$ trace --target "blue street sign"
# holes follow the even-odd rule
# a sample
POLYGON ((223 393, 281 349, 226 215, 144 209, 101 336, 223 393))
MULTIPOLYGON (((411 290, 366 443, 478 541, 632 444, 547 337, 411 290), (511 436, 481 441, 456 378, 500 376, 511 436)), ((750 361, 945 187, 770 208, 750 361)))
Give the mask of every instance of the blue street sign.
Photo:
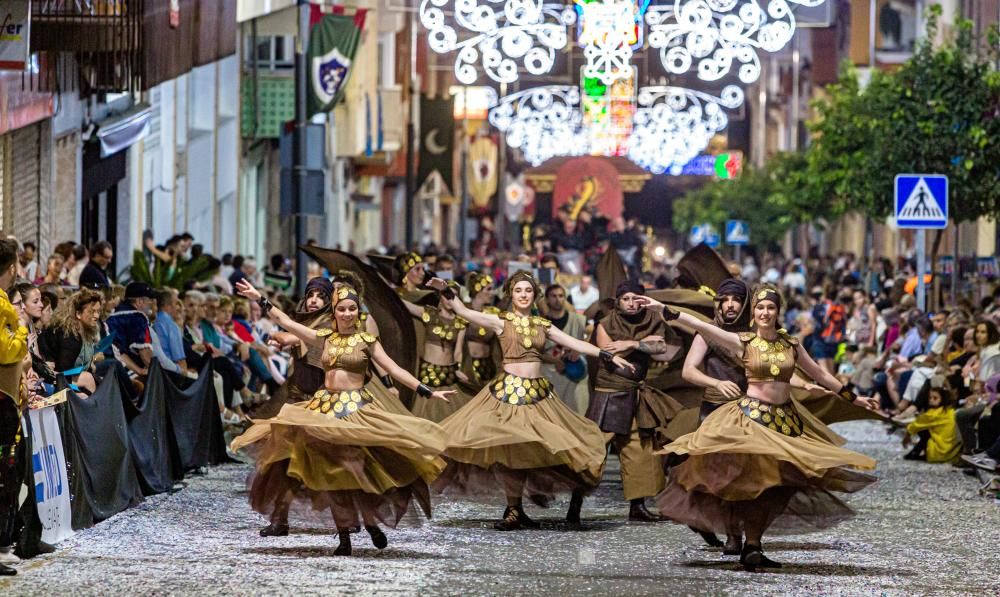
POLYGON ((945 175, 927 174, 900 174, 895 177, 895 211, 896 223, 899 228, 922 229, 938 229, 947 227, 948 219, 948 179, 945 175))
POLYGON ((690 234, 689 239, 692 245, 697 245, 705 240, 705 227, 698 225, 693 225, 690 234))
POLYGON ((728 220, 726 223, 725 241, 727 245, 735 246, 746 245, 749 243, 749 226, 745 221, 735 220, 728 220))
POLYGON ((718 233, 714 231, 711 224, 693 225, 689 238, 689 240, 693 246, 703 242, 713 248, 717 247, 720 241, 720 237, 718 233))

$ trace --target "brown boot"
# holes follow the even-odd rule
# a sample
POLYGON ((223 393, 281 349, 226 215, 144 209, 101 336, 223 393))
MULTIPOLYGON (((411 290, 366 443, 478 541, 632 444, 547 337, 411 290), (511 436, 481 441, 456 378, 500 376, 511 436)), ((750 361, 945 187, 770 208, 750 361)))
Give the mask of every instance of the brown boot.
POLYGON ((631 522, 658 522, 663 519, 659 516, 652 513, 646 506, 642 498, 641 498, 631 500, 630 508, 628 516, 628 520, 631 522))

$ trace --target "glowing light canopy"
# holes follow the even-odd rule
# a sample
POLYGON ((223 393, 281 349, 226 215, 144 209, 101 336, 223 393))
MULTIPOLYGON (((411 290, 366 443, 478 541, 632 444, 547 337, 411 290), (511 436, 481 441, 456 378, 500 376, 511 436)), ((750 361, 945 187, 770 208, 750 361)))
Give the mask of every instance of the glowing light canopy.
POLYGON ((738 66, 738 78, 745 83, 752 83, 759 78, 761 70, 758 49, 768 52, 778 52, 791 40, 795 30, 794 14, 789 5, 817 6, 825 0, 768 0, 766 9, 762 8, 759 0, 674 0, 672 5, 650 7, 646 14, 646 22, 650 29, 648 40, 650 47, 659 49, 662 65, 669 73, 680 74, 688 72, 697 60, 697 77, 707 81, 717 81, 731 72, 735 62, 738 66))
POLYGON ((554 63, 555 51, 565 47, 568 40, 567 26, 575 24, 576 14, 573 9, 562 4, 545 4, 540 0, 454 0, 454 23, 448 23, 443 7, 452 0, 422 0, 419 9, 420 23, 430 31, 428 42, 432 50, 439 53, 457 52, 455 74, 459 82, 472 85, 479 77, 479 68, 490 78, 501 83, 513 83, 518 77, 518 61, 531 74, 539 75, 549 72, 554 63), (460 39, 459 32, 471 34, 460 39))
MULTIPOLYGON (((576 41, 583 47, 586 63, 581 69, 581 86, 563 85, 535 87, 502 97, 488 113, 489 122, 505 134, 509 145, 521 150, 526 160, 535 166, 556 155, 624 155, 651 172, 678 174, 729 124, 726 110, 739 108, 746 96, 736 84, 724 87, 718 97, 700 91, 664 86, 636 88, 636 70, 631 58, 646 42, 658 52, 664 68, 671 74, 683 74, 693 69, 702 81, 718 81, 733 73, 746 85, 759 79, 761 72, 760 52, 779 52, 793 37, 796 24, 792 5, 816 7, 826 0, 669 0, 660 5, 651 5, 651 0, 575 0, 567 4, 540 0, 420 0, 419 15, 433 52, 456 52, 455 75, 459 82, 470 86, 484 74, 498 83, 516 82, 520 67, 532 75, 543 75, 553 68, 556 52, 568 45, 568 28, 577 26, 576 41), (446 18, 445 7, 453 3, 453 19, 446 18)), ((720 176, 739 170, 737 162, 724 161, 720 176)))
POLYGON ((641 88, 638 97, 639 107, 636 112, 633 132, 629 139, 628 156, 635 163, 656 174, 663 173, 680 174, 684 165, 694 158, 706 148, 714 135, 725 129, 728 124, 728 118, 723 108, 736 109, 744 102, 744 93, 737 85, 726 86, 719 97, 683 88, 663 86, 641 88))

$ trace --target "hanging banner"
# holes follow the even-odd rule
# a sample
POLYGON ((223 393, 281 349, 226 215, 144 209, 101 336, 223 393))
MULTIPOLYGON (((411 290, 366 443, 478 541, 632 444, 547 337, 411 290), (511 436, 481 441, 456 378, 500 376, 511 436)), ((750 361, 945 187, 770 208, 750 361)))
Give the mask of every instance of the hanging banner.
POLYGON ((57 417, 54 408, 47 407, 29 411, 31 426, 32 464, 34 479, 35 496, 39 518, 43 527, 42 540, 52 545, 73 536, 70 497, 70 488, 67 474, 65 456, 57 417))
POLYGON ((322 19, 312 27, 310 34, 307 61, 309 68, 309 82, 308 112, 310 116, 317 113, 331 110, 341 99, 361 37, 365 22, 366 10, 360 8, 353 16, 337 15, 323 15, 322 19))
POLYGON ((442 178, 446 187, 450 190, 453 180, 453 158, 455 135, 455 121, 453 117, 453 96, 438 99, 422 95, 420 99, 420 132, 421 138, 417 182, 417 188, 421 188, 432 173, 437 172, 442 178))
POLYGON ((476 213, 482 213, 490 211, 493 196, 496 194, 498 185, 498 147, 493 138, 488 136, 483 136, 475 139, 469 147, 468 174, 468 187, 470 196, 472 200, 471 210, 476 213))
POLYGON ((30 0, 0 0, 0 44, 0 70, 25 70, 29 59, 30 37, 30 0))

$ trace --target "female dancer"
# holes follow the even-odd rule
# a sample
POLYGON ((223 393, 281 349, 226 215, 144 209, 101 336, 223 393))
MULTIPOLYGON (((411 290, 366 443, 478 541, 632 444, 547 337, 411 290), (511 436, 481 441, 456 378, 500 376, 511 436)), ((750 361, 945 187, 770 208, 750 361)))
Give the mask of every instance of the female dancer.
POLYGON ((503 371, 467 405, 441 423, 449 441, 445 456, 449 461, 448 468, 434 487, 439 491, 454 485, 458 491, 481 488, 493 481, 499 483, 507 496, 507 509, 495 528, 502 531, 539 526, 527 517, 522 507, 522 493, 546 497, 555 490, 569 490, 574 492, 566 522, 578 526, 584 492, 595 487, 600 481, 606 456, 604 435, 596 424, 572 411, 554 394, 551 382, 540 376, 541 352, 547 340, 632 371, 632 364, 586 342, 572 338, 551 325, 549 321, 532 315, 532 307, 538 294, 537 285, 530 274, 519 270, 506 281, 505 291, 511 302, 511 311, 498 315, 480 313, 467 308, 442 280, 431 280, 432 287, 439 289, 458 315, 499 335, 504 360, 503 371))
MULTIPOLYGON (((465 376, 469 385, 479 391, 496 375, 496 364, 494 360, 494 348, 497 338, 492 328, 478 325, 473 322, 469 322, 464 334, 465 344, 462 351, 461 371, 465 376)), ((492 305, 494 295, 493 279, 488 275, 471 271, 466 277, 466 284, 471 300, 469 306, 472 310, 493 315, 500 315, 500 310, 492 305)))
POLYGON ((829 491, 855 492, 875 481, 874 477, 851 469, 874 470, 875 460, 834 445, 802 419, 790 400, 790 382, 797 365, 826 388, 859 405, 874 409, 877 405, 873 399, 856 396, 809 356, 794 338, 778 326, 782 301, 777 290, 765 286, 752 295, 751 310, 756 332, 728 332, 687 314, 679 313, 648 297, 637 298, 647 308, 663 311, 664 318, 680 322, 700 333, 706 341, 740 357, 748 377, 746 396, 722 405, 705 418, 696 432, 684 435, 658 453, 687 456, 679 465, 671 467, 669 484, 657 499, 658 506, 673 519, 703 531, 730 532, 739 529, 746 535, 739 562, 748 570, 764 567, 781 567, 762 553, 761 536, 773 524, 783 526, 799 522, 798 531, 826 528, 852 515, 852 511, 829 491))
MULTIPOLYGON (((455 390, 455 394, 447 403, 424 401, 415 401, 412 407, 413 415, 436 422, 440 422, 470 401, 471 397, 458 389, 463 340, 468 322, 456 315, 449 301, 441 301, 439 307, 421 307, 405 300, 403 302, 409 312, 418 319, 424 330, 424 343, 417 377, 420 382, 436 389, 455 390)), ((453 294, 458 287, 454 282, 449 282, 447 287, 453 294)))
POLYGON ((237 290, 243 297, 259 301, 265 315, 306 342, 323 342, 324 389, 317 391, 310 402, 283 406, 277 417, 257 422, 233 443, 234 451, 263 440, 250 490, 251 505, 259 512, 270 515, 291 491, 296 497, 310 500, 315 510, 330 506, 341 542, 334 555, 351 555, 350 529, 362 520, 377 549, 386 547, 387 539, 376 523, 380 521, 394 527, 406 511, 411 498, 415 498, 428 518, 430 514, 428 485, 445 467, 439 456, 446 443, 440 427, 428 421, 388 411, 365 386, 371 360, 380 365, 396 379, 415 389, 420 396, 448 401, 451 392, 433 391, 390 360, 376 337, 359 329, 360 298, 348 286, 337 289, 332 303, 335 327, 317 331, 296 322, 269 302, 246 281, 238 282, 237 290))

